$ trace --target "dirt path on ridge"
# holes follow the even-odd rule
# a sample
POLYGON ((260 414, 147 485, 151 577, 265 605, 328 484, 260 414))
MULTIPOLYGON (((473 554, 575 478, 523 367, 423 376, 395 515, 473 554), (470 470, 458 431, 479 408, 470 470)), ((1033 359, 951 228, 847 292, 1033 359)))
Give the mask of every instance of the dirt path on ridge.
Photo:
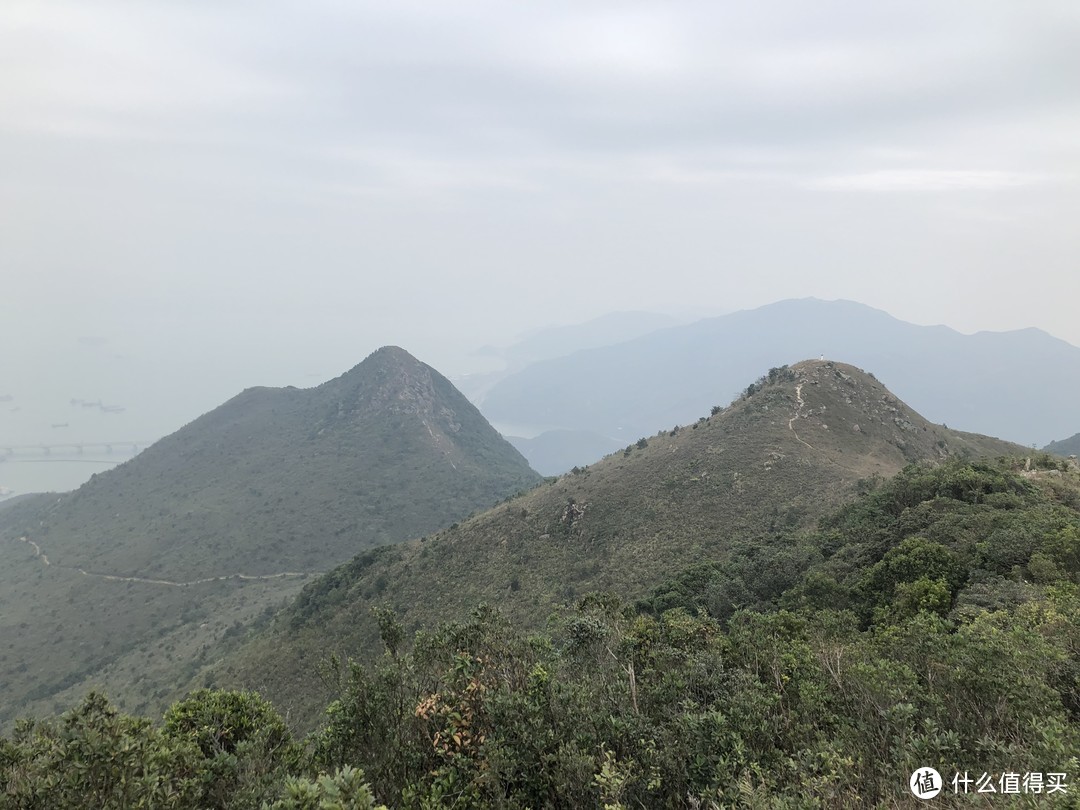
POLYGON ((801 417, 802 411, 805 405, 801 392, 803 387, 803 383, 798 383, 795 388, 797 407, 796 411, 788 421, 788 426, 796 439, 805 446, 816 451, 817 449, 800 437, 794 426, 794 422, 801 417))
POLYGON ((314 575, 322 572, 282 572, 264 575, 251 575, 240 573, 209 577, 188 581, 177 581, 162 579, 124 576, 92 572, 79 567, 51 563, 38 544, 25 536, 17 538, 32 548, 34 557, 40 560, 44 566, 72 571, 81 575, 110 581, 152 584, 173 587, 184 587, 215 582, 233 580, 255 581, 294 577, 304 577, 314 575))
POLYGON ((802 415, 805 402, 802 396, 802 390, 804 383, 801 382, 796 385, 795 390, 797 406, 794 414, 788 421, 788 426, 797 441, 810 449, 823 454, 828 462, 842 469, 853 473, 857 471, 851 467, 837 461, 826 451, 815 447, 801 437, 795 429, 794 424, 799 418, 807 418, 802 415))

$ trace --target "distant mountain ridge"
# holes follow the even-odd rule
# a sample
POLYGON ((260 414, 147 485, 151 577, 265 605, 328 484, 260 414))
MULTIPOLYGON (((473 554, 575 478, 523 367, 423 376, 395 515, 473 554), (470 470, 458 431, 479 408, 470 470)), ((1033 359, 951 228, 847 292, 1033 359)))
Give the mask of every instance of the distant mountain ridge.
POLYGON ((594 348, 623 342, 680 323, 677 318, 666 314, 647 312, 613 312, 582 323, 538 330, 525 336, 517 342, 502 350, 489 347, 481 352, 503 357, 511 368, 517 368, 535 361, 557 357, 585 348, 594 348))
POLYGON ((1048 452, 1063 456, 1080 455, 1080 432, 1069 438, 1049 443, 1043 449, 1048 452))
POLYGON ((812 526, 820 515, 913 461, 1022 453, 1020 446, 931 424, 894 396, 877 380, 854 367, 829 361, 807 361, 790 368, 774 368, 732 405, 683 427, 646 438, 592 466, 561 478, 430 537, 365 553, 306 586, 292 607, 280 616, 271 631, 200 676, 219 684, 257 689, 298 716, 310 720, 321 696, 299 687, 315 662, 330 654, 362 657, 378 648, 378 626, 370 611, 375 605, 394 609, 409 632, 459 618, 480 601, 496 605, 519 627, 540 626, 550 611, 587 593, 611 589, 634 599, 691 564, 723 559, 733 545, 812 526))
POLYGON ((95 477, 75 492, 17 503, 0 512, 0 613, 13 624, 8 655, 0 657, 1 721, 24 700, 41 699, 100 677, 111 684, 103 669, 126 656, 144 655, 144 696, 162 687, 147 672, 177 666, 148 653, 153 640, 165 634, 183 635, 173 646, 198 650, 236 624, 297 591, 304 575, 326 570, 365 549, 431 532, 537 483, 541 478, 445 377, 397 347, 383 347, 347 373, 314 388, 251 388, 158 442, 127 463, 95 477))
POLYGON ((480 406, 487 391, 495 384, 509 374, 537 361, 560 357, 582 349, 613 345, 679 323, 679 319, 673 316, 650 312, 612 312, 582 323, 538 329, 525 335, 507 347, 485 346, 473 352, 474 357, 487 359, 496 367, 486 372, 470 374, 455 378, 454 383, 473 402, 480 406))
POLYGON ((1075 402, 1080 400, 1080 349, 1036 329, 965 335, 943 326, 917 326, 853 301, 791 300, 660 330, 613 346, 589 349, 533 364, 494 385, 481 403, 485 415, 495 424, 529 425, 535 434, 547 430, 590 430, 624 444, 657 430, 687 421, 734 394, 761 369, 791 363, 807 356, 841 357, 857 366, 871 369, 899 396, 932 421, 963 425, 968 429, 1039 447, 1054 437, 1075 432, 1075 402))

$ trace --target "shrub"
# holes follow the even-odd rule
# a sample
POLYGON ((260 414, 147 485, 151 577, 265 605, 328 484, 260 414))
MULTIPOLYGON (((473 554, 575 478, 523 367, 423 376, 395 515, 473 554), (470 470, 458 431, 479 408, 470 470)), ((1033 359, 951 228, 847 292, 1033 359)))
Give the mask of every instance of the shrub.
POLYGON ((301 761, 303 751, 294 741, 282 718, 268 701, 252 692, 201 689, 170 707, 163 719, 163 733, 166 739, 193 745, 199 753, 196 769, 197 780, 201 787, 200 806, 212 808, 254 808, 278 794, 283 773, 295 769, 301 761))
POLYGON ((285 796, 269 806, 269 810, 387 810, 385 805, 375 805, 375 798, 370 787, 364 780, 363 771, 346 766, 334 772, 333 777, 322 773, 314 780, 303 778, 289 780, 284 787, 285 796))

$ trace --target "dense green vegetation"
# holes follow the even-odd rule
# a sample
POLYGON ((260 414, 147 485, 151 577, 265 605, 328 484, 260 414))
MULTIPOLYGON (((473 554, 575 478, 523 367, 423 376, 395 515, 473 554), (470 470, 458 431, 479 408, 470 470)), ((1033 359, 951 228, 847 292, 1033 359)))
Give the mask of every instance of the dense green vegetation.
POLYGON ((53 722, 22 721, 9 741, 0 739, 0 807, 59 810, 153 808, 216 810, 246 810, 269 806, 273 810, 374 810, 374 803, 361 773, 349 768, 311 778, 298 775, 310 769, 311 757, 292 737, 278 714, 264 700, 250 693, 202 691, 171 707, 159 729, 145 719, 121 714, 100 693, 90 693, 80 705, 53 722))
MULTIPOLYGON (((1080 740, 1080 475, 1004 461, 910 465, 890 481, 866 482, 864 495, 807 530, 775 533, 759 544, 740 544, 722 561, 692 566, 632 604, 612 593, 591 594, 553 617, 544 632, 524 633, 493 607, 477 607, 468 618, 410 636, 391 610, 374 611, 384 652, 374 659, 309 661, 309 677, 330 684, 334 695, 319 726, 306 740, 295 740, 271 707, 253 694, 201 690, 172 707, 160 726, 116 713, 97 695, 61 720, 23 723, 12 738, 0 742, 0 806, 31 807, 47 790, 53 807, 131 807, 135 796, 152 796, 160 807, 369 807, 376 800, 402 808, 646 807, 891 807, 910 801, 906 779, 917 767, 934 766, 949 780, 953 773, 1068 773, 1067 793, 1026 797, 1032 803, 1077 806, 1080 740)), ((937 802, 968 804, 947 793, 937 802)))

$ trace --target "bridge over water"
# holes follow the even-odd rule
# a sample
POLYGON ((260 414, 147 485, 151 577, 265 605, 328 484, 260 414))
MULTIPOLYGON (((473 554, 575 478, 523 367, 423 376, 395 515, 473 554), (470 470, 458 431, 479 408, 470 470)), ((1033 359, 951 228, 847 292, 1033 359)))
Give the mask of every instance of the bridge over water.
POLYGON ((118 440, 116 441, 73 441, 58 443, 49 443, 10 445, 0 444, 0 463, 24 461, 59 460, 75 460, 85 456, 134 456, 157 440, 118 440))

